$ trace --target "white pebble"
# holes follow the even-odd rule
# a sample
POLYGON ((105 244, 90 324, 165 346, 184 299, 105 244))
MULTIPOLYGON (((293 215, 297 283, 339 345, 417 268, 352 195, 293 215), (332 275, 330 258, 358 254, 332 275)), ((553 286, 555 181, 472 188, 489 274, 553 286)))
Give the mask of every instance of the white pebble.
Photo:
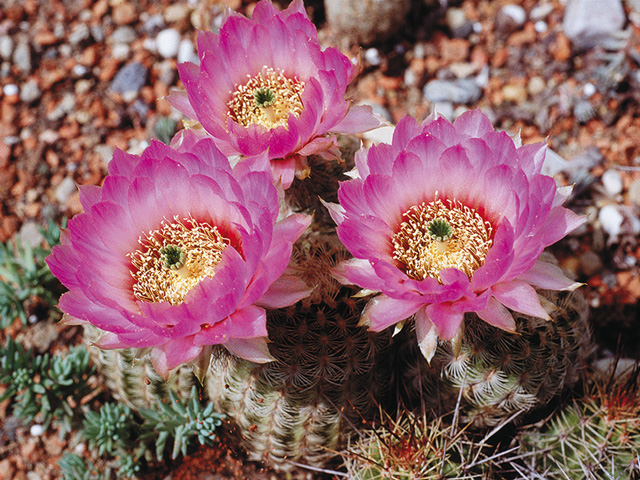
POLYGON ((596 87, 591 82, 587 83, 583 86, 583 93, 588 99, 596 93, 596 87))
POLYGON ((188 39, 185 39, 180 42, 177 56, 177 60, 179 63, 188 62, 194 62, 198 58, 195 51, 192 41, 188 39))
POLYGON ((377 66, 379 65, 381 61, 381 57, 379 52, 378 49, 374 48, 370 48, 365 51, 365 59, 367 63, 373 66, 377 66))
POLYGON ((602 207, 598 215, 598 220, 599 220, 603 230, 609 235, 609 244, 610 244, 616 241, 622 229, 622 225, 624 218, 620 211, 618 209, 616 205, 610 204, 602 207))
POLYGON ((621 193, 623 189, 623 180, 619 170, 611 169, 604 172, 601 178, 602 183, 606 192, 609 196, 613 197, 621 193))
POLYGON ((537 33, 543 33, 547 31, 548 29, 548 24, 544 21, 541 20, 536 22, 535 21, 534 28, 537 33))
POLYGON ((3 91, 4 95, 9 96, 17 95, 19 92, 19 87, 15 84, 8 84, 3 87, 3 91))
POLYGON ((76 76, 80 77, 84 76, 87 72, 87 68, 83 65, 78 64, 73 67, 73 72, 76 76))
POLYGON ((512 19, 512 20, 516 25, 520 26, 524 24, 526 20, 526 12, 524 8, 518 5, 512 4, 508 4, 501 9, 501 13, 512 19))
POLYGON ((43 426, 38 424, 35 424, 30 427, 30 433, 33 437, 37 437, 42 435, 45 431, 43 426))
POLYGON ((181 38, 180 33, 176 30, 172 28, 168 28, 159 32, 156 37, 156 47, 159 54, 165 58, 172 58, 177 56, 179 49, 181 38))

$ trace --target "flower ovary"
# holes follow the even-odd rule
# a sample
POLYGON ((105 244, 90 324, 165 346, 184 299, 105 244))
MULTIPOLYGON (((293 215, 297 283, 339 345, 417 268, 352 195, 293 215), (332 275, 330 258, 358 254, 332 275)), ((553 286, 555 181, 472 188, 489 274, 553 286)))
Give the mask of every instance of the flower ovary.
POLYGON ((171 270, 178 270, 184 266, 186 259, 186 255, 184 249, 176 245, 171 244, 164 247, 159 250, 160 258, 165 268, 171 270))
POLYGON ((275 94, 271 89, 267 88, 260 88, 254 92, 254 97, 257 105, 261 108, 272 106, 275 102, 275 94))
POLYGON ((427 224, 427 231, 436 241, 441 242, 445 242, 449 240, 453 234, 453 230, 449 224, 446 220, 440 218, 436 218, 427 224))

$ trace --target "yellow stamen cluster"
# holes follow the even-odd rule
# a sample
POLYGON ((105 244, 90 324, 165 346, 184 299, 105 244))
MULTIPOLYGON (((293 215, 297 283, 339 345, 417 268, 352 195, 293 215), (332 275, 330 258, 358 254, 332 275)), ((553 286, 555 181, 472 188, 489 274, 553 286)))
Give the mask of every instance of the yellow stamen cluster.
POLYGON ((133 268, 131 272, 134 278, 133 293, 138 300, 150 302, 166 301, 174 305, 182 303, 187 293, 204 278, 215 276, 215 270, 229 241, 221 236, 216 227, 204 222, 199 222, 191 217, 182 219, 176 216, 171 222, 163 221, 159 229, 150 231, 139 238, 140 249, 128 254, 133 268), (180 261, 175 260, 176 252, 180 252, 180 261))
POLYGON ((269 129, 279 126, 288 126, 289 113, 297 117, 303 112, 302 95, 305 84, 296 78, 289 78, 281 72, 277 72, 273 69, 265 66, 262 72, 252 77, 243 85, 236 86, 231 99, 227 104, 229 117, 237 123, 246 127, 255 124, 261 125, 269 129), (260 101, 266 94, 269 101, 260 101))
POLYGON ((393 257, 404 266, 406 274, 413 279, 420 280, 429 277, 440 279, 439 271, 446 268, 455 268, 461 270, 470 278, 475 270, 482 266, 492 242, 491 238, 493 229, 490 223, 485 221, 476 211, 456 201, 448 200, 446 206, 439 198, 431 202, 413 206, 403 214, 403 221, 399 227, 399 231, 392 237, 393 257), (430 227, 435 219, 448 223, 451 229, 451 237, 445 240, 434 237, 430 227))

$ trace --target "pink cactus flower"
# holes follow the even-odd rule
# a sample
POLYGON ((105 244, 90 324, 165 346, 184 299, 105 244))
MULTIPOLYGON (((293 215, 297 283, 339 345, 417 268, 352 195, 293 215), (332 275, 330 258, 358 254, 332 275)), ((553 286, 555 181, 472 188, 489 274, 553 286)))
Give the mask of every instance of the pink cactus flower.
POLYGON ((507 331, 515 331, 515 323, 510 310, 548 319, 534 287, 556 290, 575 289, 578 285, 566 277, 558 266, 538 259, 544 248, 559 240, 584 222, 584 218, 561 206, 569 194, 569 189, 557 188, 553 178, 540 173, 545 154, 545 144, 517 146, 505 132, 495 132, 486 116, 477 110, 462 115, 452 124, 443 118, 429 119, 420 125, 412 118, 403 118, 396 127, 391 145, 382 144, 356 154, 358 178, 342 183, 339 190, 339 204, 328 204, 340 239, 355 257, 338 265, 334 273, 342 283, 357 285, 371 292, 381 292, 366 305, 361 321, 377 332, 413 316, 422 353, 429 360, 434 354, 438 338, 451 341, 460 333, 465 312, 473 312, 486 322, 507 331))
POLYGON ((200 31, 198 35, 198 51, 200 65, 188 62, 178 65, 180 77, 187 92, 174 92, 168 98, 169 102, 185 115, 198 121, 215 140, 221 151, 227 155, 251 156, 266 152, 271 162, 275 180, 280 180, 284 188, 288 188, 296 174, 302 178, 309 173, 305 158, 313 153, 330 159, 338 155, 337 144, 331 133, 358 133, 380 126, 381 122, 368 106, 352 106, 344 99, 347 86, 357 75, 359 68, 336 48, 321 49, 315 27, 306 15, 302 0, 294 0, 285 11, 279 11, 270 0, 261 0, 255 8, 251 20, 229 11, 218 33, 200 31))
POLYGON ((80 186, 80 199, 85 210, 69 222, 60 246, 55 247, 47 262, 51 270, 69 290, 60 300, 60 307, 70 318, 69 323, 92 324, 105 331, 97 345, 104 348, 150 348, 153 366, 165 378, 171 369, 197 358, 205 346, 221 344, 240 356, 258 362, 270 360, 265 340, 267 334, 265 307, 285 307, 308 295, 309 290, 303 282, 283 273, 289 261, 293 243, 309 224, 310 219, 302 215, 292 215, 278 222, 277 194, 264 154, 262 160, 267 171, 251 171, 243 162, 232 171, 228 160, 215 146, 211 139, 201 140, 187 133, 181 137, 181 144, 175 149, 154 141, 139 157, 116 150, 102 187, 80 186))

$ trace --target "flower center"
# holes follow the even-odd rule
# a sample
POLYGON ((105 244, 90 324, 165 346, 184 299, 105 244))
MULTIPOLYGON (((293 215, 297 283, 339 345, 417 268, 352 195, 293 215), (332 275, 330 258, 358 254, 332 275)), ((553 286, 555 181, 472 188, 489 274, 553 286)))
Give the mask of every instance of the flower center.
POLYGON ((403 222, 399 225, 399 230, 392 239, 394 249, 393 258, 399 261, 404 267, 406 274, 413 279, 420 280, 429 277, 440 279, 439 271, 446 268, 457 268, 471 278, 473 272, 483 265, 488 251, 492 244, 492 235, 493 229, 490 223, 485 221, 476 211, 455 200, 448 200, 446 206, 439 198, 431 202, 413 206, 403 214, 403 222))
POLYGON ((287 126, 289 113, 297 117, 303 112, 302 96, 305 84, 297 79, 288 78, 281 72, 277 72, 270 68, 265 67, 262 72, 252 77, 244 84, 236 87, 231 99, 227 104, 229 117, 238 124, 247 127, 253 124, 261 125, 269 129, 279 126, 287 126))
POLYGON ((133 287, 134 296, 140 301, 155 302, 166 301, 174 305, 182 303, 187 293, 204 278, 212 278, 215 274, 215 269, 222 257, 222 253, 229 244, 229 240, 222 237, 215 226, 199 222, 191 217, 180 220, 176 215, 171 223, 163 221, 159 229, 150 231, 139 238, 140 248, 131 253, 127 254, 133 267, 132 274, 135 280, 133 287))

